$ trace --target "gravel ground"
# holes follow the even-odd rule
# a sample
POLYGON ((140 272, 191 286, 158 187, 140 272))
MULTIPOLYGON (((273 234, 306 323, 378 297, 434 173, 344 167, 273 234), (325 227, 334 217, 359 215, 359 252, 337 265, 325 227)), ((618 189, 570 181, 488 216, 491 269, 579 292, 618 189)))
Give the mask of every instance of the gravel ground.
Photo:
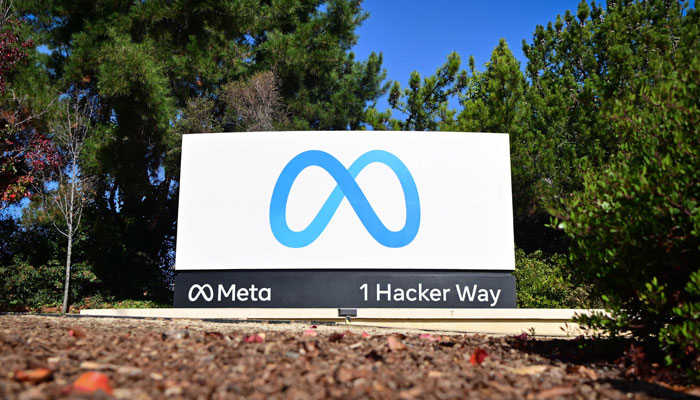
POLYGON ((161 320, 3 315, 0 319, 0 398, 38 399, 75 397, 134 399, 163 398, 248 398, 252 399, 275 398, 305 399, 310 398, 445 398, 545 399, 568 398, 643 399, 648 398, 697 399, 700 389, 628 378, 629 370, 594 354, 585 354, 577 342, 521 337, 501 337, 324 325, 314 326, 309 323, 222 323, 193 320, 161 320), (79 377, 88 371, 98 371, 88 377, 103 379, 104 391, 87 392, 79 377), (588 360, 584 363, 571 361, 576 358, 588 360))

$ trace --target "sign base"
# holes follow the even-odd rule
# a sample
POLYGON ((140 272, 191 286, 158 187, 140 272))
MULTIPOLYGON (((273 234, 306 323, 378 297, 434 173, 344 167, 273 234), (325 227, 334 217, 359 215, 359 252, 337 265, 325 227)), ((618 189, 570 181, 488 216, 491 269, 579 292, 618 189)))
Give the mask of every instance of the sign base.
POLYGON ((516 308, 515 279, 510 272, 364 270, 210 270, 184 271, 176 271, 175 282, 174 307, 181 308, 386 308, 516 308))

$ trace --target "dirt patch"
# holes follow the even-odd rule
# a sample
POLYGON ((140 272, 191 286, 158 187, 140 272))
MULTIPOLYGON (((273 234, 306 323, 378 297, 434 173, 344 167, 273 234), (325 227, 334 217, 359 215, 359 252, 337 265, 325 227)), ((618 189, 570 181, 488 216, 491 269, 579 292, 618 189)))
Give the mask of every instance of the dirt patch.
MULTIPOLYGON (((76 318, 6 315, 0 317, 0 398, 42 399, 87 396, 71 388, 84 372, 95 371, 106 378, 113 397, 127 399, 166 398, 290 398, 294 399, 317 398, 537 398, 607 398, 614 399, 643 398, 692 398, 693 388, 678 388, 632 380, 615 364, 603 361, 582 364, 532 352, 527 338, 499 337, 442 333, 302 324, 220 323, 191 320, 149 320, 102 318, 76 318)), ((101 390, 90 397, 111 397, 101 390)))

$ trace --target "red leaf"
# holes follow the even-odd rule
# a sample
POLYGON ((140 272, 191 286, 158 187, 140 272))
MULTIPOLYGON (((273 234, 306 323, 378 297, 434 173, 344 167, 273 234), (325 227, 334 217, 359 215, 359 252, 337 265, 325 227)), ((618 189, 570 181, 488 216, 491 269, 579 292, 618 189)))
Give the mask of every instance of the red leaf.
POLYGON ((52 370, 45 368, 36 368, 38 369, 33 369, 16 371, 14 376, 16 380, 21 381, 25 381, 33 383, 37 383, 45 381, 51 378, 53 373, 52 370))
POLYGON ((263 336, 259 334, 254 334, 244 338, 244 341, 247 343, 263 343, 264 341, 264 336, 263 336))
POLYGON ((426 334, 422 334, 418 336, 422 339, 426 339, 430 341, 437 342, 438 342, 443 339, 442 338, 442 337, 438 335, 426 334))
POLYGON ((314 337, 318 335, 317 334, 316 331, 312 329, 307 329, 309 330, 305 330, 303 333, 304 336, 310 336, 314 337))
POLYGON ((372 336, 366 332, 363 331, 361 335, 364 338, 368 338, 372 336))
POLYGON ((469 362, 473 365, 481 364, 487 356, 488 355, 486 351, 480 348, 477 348, 472 354, 469 362))
POLYGON ((78 377, 78 379, 73 383, 72 388, 77 391, 90 394, 95 392, 101 390, 110 395, 112 394, 112 389, 107 376, 99 372, 91 371, 84 373, 78 377))

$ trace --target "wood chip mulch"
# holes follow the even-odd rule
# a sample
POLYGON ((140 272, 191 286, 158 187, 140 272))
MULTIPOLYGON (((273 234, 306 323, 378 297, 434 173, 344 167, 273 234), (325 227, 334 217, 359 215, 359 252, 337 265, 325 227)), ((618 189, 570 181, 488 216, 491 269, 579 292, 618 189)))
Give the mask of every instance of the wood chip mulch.
POLYGON ((629 370, 603 357, 575 357, 587 351, 574 341, 529 338, 526 334, 515 337, 492 337, 468 334, 386 330, 348 326, 313 325, 302 323, 273 324, 265 323, 219 323, 189 320, 153 320, 2 315, 0 319, 0 399, 102 398, 137 399, 183 398, 310 399, 334 398, 539 399, 573 398, 578 399, 691 399, 700 394, 700 388, 639 379, 629 376, 629 370))

